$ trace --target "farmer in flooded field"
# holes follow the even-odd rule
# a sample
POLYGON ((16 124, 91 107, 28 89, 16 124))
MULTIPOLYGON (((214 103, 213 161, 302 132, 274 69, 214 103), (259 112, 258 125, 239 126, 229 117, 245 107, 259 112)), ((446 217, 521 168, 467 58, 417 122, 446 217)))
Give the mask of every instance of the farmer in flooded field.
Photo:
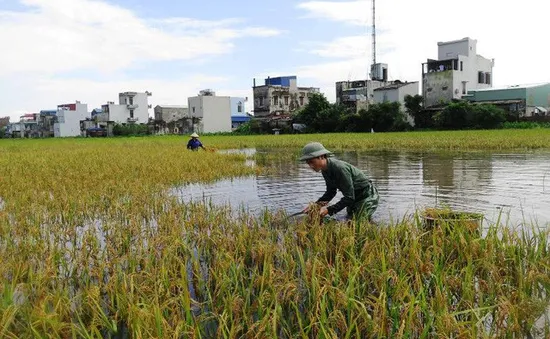
POLYGON ((194 151, 198 151, 199 147, 203 149, 204 150, 206 150, 199 139, 199 135, 196 133, 194 133, 190 135, 191 139, 188 141, 187 145, 187 149, 194 151))
MULTIPOLYGON (((376 187, 363 171, 352 165, 344 161, 331 158, 333 154, 329 151, 319 142, 311 142, 303 147, 300 161, 306 161, 310 168, 317 172, 321 172, 326 184, 326 192, 316 202, 320 207, 320 216, 324 217, 328 215, 331 216, 346 208, 348 219, 371 221, 372 216, 378 206, 379 195, 376 187), (338 189, 342 192, 343 198, 334 205, 327 206, 330 201, 335 197, 338 189)), ((309 212, 309 205, 304 211, 304 213, 309 212)))

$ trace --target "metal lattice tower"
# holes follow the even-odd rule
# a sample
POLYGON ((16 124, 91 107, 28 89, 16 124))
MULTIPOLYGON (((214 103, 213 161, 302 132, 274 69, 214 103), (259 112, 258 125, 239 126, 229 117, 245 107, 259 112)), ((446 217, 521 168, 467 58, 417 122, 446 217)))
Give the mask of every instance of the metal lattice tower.
POLYGON ((375 20, 376 22, 375 11, 375 0, 372 0, 372 59, 372 65, 376 65, 376 25, 375 20))

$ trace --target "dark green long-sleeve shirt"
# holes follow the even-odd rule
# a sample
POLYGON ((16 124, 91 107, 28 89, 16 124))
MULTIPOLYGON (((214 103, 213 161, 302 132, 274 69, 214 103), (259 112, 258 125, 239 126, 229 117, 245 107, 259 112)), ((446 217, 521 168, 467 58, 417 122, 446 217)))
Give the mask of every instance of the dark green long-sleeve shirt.
POLYGON ((318 199, 318 201, 329 201, 334 198, 338 189, 343 193, 343 198, 335 204, 328 207, 329 216, 337 213, 346 207, 350 206, 356 202, 367 198, 372 189, 373 183, 368 178, 364 172, 352 165, 346 162, 337 159, 327 158, 327 168, 321 172, 326 182, 326 191, 323 196, 318 199))

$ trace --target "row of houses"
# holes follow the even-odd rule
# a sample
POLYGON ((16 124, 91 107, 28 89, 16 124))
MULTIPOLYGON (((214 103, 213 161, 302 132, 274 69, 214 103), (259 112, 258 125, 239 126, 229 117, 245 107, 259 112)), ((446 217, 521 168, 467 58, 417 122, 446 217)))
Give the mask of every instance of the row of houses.
POLYGON ((250 115, 245 113, 245 106, 246 98, 223 96, 217 96, 213 90, 203 90, 196 96, 188 98, 188 106, 168 105, 158 105, 154 107, 154 118, 149 118, 149 110, 152 106, 148 101, 152 93, 147 91, 143 92, 125 92, 119 93, 119 103, 109 102, 89 112, 88 105, 79 101, 67 104, 59 104, 55 110, 43 110, 38 113, 28 113, 21 116, 19 122, 9 123, 9 117, 0 119, 0 128, 5 127, 5 132, 8 137, 49 137, 102 136, 109 136, 113 134, 113 128, 115 124, 147 124, 152 133, 161 134, 166 134, 230 132, 250 119, 250 115))
MULTIPOLYGON (((517 85, 493 88, 493 75, 494 59, 489 59, 477 54, 477 40, 467 37, 462 39, 438 43, 438 59, 428 59, 422 66, 422 81, 388 80, 389 68, 387 64, 377 63, 371 65, 370 78, 335 82, 336 103, 347 106, 357 111, 368 108, 372 104, 386 102, 399 102, 405 114, 405 96, 422 94, 426 109, 438 109, 452 100, 468 100, 472 102, 495 104, 509 111, 515 112, 519 117, 542 116, 550 114, 550 83, 527 85, 517 85)), ((320 88, 310 87, 298 87, 296 76, 267 78, 263 85, 256 86, 255 79, 253 84, 254 102, 254 117, 260 119, 273 122, 290 120, 291 113, 307 104, 312 93, 318 93, 320 88)), ((413 125, 413 119, 409 116, 409 122, 413 125)))
POLYGON ((57 109, 43 110, 37 113, 28 113, 21 116, 19 121, 7 124, 5 133, 10 137, 65 137, 86 136, 91 134, 90 132, 100 130, 106 134, 111 134, 113 124, 147 124, 149 120, 148 109, 152 107, 148 103, 148 99, 153 93, 147 92, 125 92, 119 93, 119 103, 109 102, 101 107, 88 112, 88 104, 77 102, 57 105, 57 109))

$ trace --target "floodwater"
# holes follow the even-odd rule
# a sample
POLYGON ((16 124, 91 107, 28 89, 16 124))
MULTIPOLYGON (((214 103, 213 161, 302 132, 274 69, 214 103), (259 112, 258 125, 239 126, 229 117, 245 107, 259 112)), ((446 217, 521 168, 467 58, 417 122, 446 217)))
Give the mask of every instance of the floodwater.
MULTIPOLYGON (((450 207, 457 210, 483 213, 488 223, 500 222, 509 226, 533 225, 541 227, 550 225, 550 152, 522 153, 439 153, 354 151, 334 154, 337 158, 344 160, 364 170, 378 187, 381 199, 374 217, 375 221, 392 222, 428 207, 450 207)), ((207 185, 193 184, 176 188, 174 192, 185 202, 194 201, 205 201, 238 209, 244 209, 255 214, 265 210, 276 211, 282 209, 290 214, 301 210, 310 202, 315 200, 323 194, 325 187, 322 175, 311 170, 306 164, 291 160, 261 164, 274 166, 268 174, 223 180, 207 185)), ((247 149, 231 151, 242 152, 250 156, 257 153, 278 151, 247 149)), ((339 192, 332 202, 336 202, 342 196, 339 192)), ((254 165, 254 161, 249 159, 246 164, 254 165)), ((339 213, 345 215, 345 210, 339 213)))

